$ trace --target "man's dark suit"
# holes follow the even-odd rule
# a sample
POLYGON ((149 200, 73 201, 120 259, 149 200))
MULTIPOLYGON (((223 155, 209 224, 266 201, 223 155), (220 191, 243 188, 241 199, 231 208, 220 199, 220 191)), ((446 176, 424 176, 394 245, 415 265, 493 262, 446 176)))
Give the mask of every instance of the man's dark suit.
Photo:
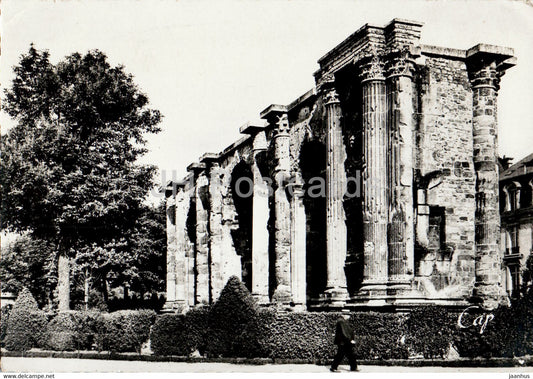
POLYGON ((353 331, 347 320, 341 317, 337 321, 334 342, 338 347, 337 353, 334 358, 331 368, 332 370, 336 370, 344 357, 347 356, 350 365, 350 369, 353 371, 357 370, 357 363, 353 349, 353 331))

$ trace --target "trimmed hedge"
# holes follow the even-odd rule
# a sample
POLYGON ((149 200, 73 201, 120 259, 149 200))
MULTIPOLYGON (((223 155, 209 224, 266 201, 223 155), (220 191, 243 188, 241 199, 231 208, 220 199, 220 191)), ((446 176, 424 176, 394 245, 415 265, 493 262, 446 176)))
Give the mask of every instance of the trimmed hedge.
POLYGON ((274 310, 264 310, 259 313, 257 323, 262 325, 258 328, 255 324, 251 331, 249 341, 257 346, 256 356, 278 359, 301 359, 312 361, 328 358, 334 355, 333 335, 336 321, 339 315, 338 313, 279 313, 274 310))
POLYGON ((1 306, 0 317, 0 346, 4 348, 4 342, 6 334, 7 328, 7 323, 9 316, 10 311, 10 307, 6 306, 2 307, 1 306))
POLYGON ((100 350, 104 350, 114 352, 135 352, 140 353, 142 344, 147 341, 150 334, 150 329, 156 318, 156 313, 151 310, 141 310, 135 311, 129 310, 125 310, 102 315, 102 319, 98 320, 96 328, 99 336, 97 343, 100 350))
MULTIPOLYGON (((91 350, 118 352, 140 352, 143 344, 150 337, 151 347, 156 355, 170 355, 187 356, 196 351, 209 357, 242 358, 268 358, 280 361, 289 360, 322 363, 331 360, 336 350, 333 340, 336 322, 341 312, 308 312, 296 313, 279 311, 274 308, 259 308, 243 284, 237 278, 231 277, 218 300, 212 307, 192 309, 184 315, 166 314, 156 317, 155 312, 147 310, 106 313, 72 311, 55 314, 47 323, 47 315, 37 309, 37 304, 27 289, 23 290, 12 309, 2 308, 0 338, 5 336, 6 349, 13 351, 26 351, 34 347, 43 347, 58 351, 91 350)), ((458 312, 451 312, 442 307, 425 306, 406 313, 352 312, 350 320, 355 332, 355 351, 359 360, 389 360, 420 356, 429 359, 446 358, 450 346, 454 346, 462 357, 513 357, 533 354, 533 293, 513 303, 511 308, 501 307, 491 312, 493 317, 481 335, 479 326, 471 326, 479 315, 485 317, 490 313, 473 307, 462 321, 469 328, 459 328, 457 324, 458 312)))
POLYGON ((354 326, 356 344, 355 349, 356 355, 361 359, 407 359, 409 355, 408 346, 402 342, 406 337, 408 332, 407 323, 409 316, 404 314, 369 312, 358 312, 356 313, 351 313, 351 319, 354 326))
MULTIPOLYGON (((513 357, 533 354, 533 299, 529 297, 516 303, 510 308, 502 307, 491 312, 482 311, 478 314, 472 311, 462 321, 467 325, 471 325, 476 317, 492 313, 494 317, 481 335, 479 327, 458 328, 457 323, 459 312, 449 311, 443 307, 431 306, 420 307, 407 314, 394 313, 352 312, 350 321, 354 327, 356 344, 355 351, 358 359, 371 360, 402 359, 419 356, 429 359, 443 359, 448 355, 450 346, 455 347, 461 357, 513 357)), ((301 360, 309 362, 323 362, 331 360, 336 350, 333 344, 333 335, 339 312, 304 312, 300 313, 280 312, 273 308, 253 309, 232 297, 234 301, 229 309, 248 309, 245 317, 236 317, 232 325, 227 318, 223 318, 218 330, 214 332, 214 316, 219 313, 192 311, 184 315, 164 315, 159 318, 152 334, 152 345, 156 355, 187 355, 196 349, 203 353, 199 346, 205 345, 208 356, 214 356, 213 351, 222 351, 223 357, 268 358, 279 360, 301 360), (192 331, 194 327, 202 331, 208 317, 211 324, 207 335, 192 331), (189 323, 184 320, 194 314, 195 322, 189 323), (194 336, 194 343, 189 344, 190 336, 194 336), (220 334, 213 339, 213 333, 220 334)), ((227 315, 236 315, 228 311, 227 315)))
POLYGON ((425 359, 445 358, 453 338, 453 326, 456 322, 453 314, 449 314, 445 308, 434 306, 427 306, 414 309, 410 315, 407 324, 408 328, 406 342, 412 355, 421 354, 425 359))
MULTIPOLYGON (((470 358, 479 357, 487 358, 494 357, 508 357, 529 355, 533 354, 533 293, 514 303, 511 308, 505 307, 501 307, 491 312, 494 315, 494 319, 490 321, 482 334, 479 333, 480 327, 461 329, 457 328, 453 334, 453 342, 461 356, 470 358)), ((480 315, 473 312, 467 317, 465 317, 465 324, 472 324, 474 318, 480 315)))
POLYGON ((205 308, 191 310, 184 315, 168 314, 164 314, 158 317, 152 329, 150 336, 151 348, 156 355, 167 355, 188 356, 197 349, 202 356, 205 352, 205 347, 207 335, 207 327, 208 313, 209 309, 205 308))
POLYGON ((97 328, 103 322, 101 313, 93 311, 86 312, 84 311, 68 311, 66 312, 61 312, 54 317, 48 324, 48 334, 47 348, 57 351, 90 350, 95 346, 98 340, 98 333, 97 328))
POLYGON ((102 313, 95 311, 70 311, 58 313, 48 324, 48 341, 46 347, 52 350, 59 351, 92 350, 116 352, 140 352, 143 343, 147 341, 150 334, 150 329, 156 318, 155 312, 150 310, 128 310, 109 313, 102 313))
MULTIPOLYGON (((333 343, 336 323, 341 314, 337 312, 315 312, 295 313, 277 312, 273 310, 262 310, 243 338, 251 346, 247 346, 248 357, 267 357, 275 359, 297 359, 316 362, 332 359, 336 351, 336 347, 333 343)), ((356 356, 360 359, 401 359, 409 357, 407 347, 398 342, 406 332, 405 316, 394 314, 385 314, 373 312, 363 313, 351 313, 350 322, 354 329, 356 343, 354 349, 356 356)))
MULTIPOLYGON (((209 314, 205 311, 193 310, 184 315, 162 315, 158 317, 151 334, 151 345, 155 355, 187 355, 196 349, 203 353, 200 346, 205 343, 208 356, 213 356, 212 352, 221 347, 221 337, 227 340, 226 350, 222 353, 224 357, 265 358, 284 360, 301 360, 313 362, 320 362, 331 359, 336 351, 333 339, 336 322, 341 313, 336 312, 308 312, 298 313, 280 312, 270 308, 257 310, 252 318, 224 335, 213 340, 211 332, 201 333, 208 318, 212 322, 213 313, 209 314)), ((408 357, 408 347, 398 342, 406 332, 406 316, 373 312, 365 313, 352 313, 351 321, 356 334, 356 353, 359 359, 403 359, 408 357)))
POLYGON ((46 337, 47 319, 44 313, 38 309, 38 305, 30 292, 27 288, 23 288, 14 304, 7 321, 6 331, 5 346, 7 350, 16 351, 26 351, 32 348, 44 346, 46 337))

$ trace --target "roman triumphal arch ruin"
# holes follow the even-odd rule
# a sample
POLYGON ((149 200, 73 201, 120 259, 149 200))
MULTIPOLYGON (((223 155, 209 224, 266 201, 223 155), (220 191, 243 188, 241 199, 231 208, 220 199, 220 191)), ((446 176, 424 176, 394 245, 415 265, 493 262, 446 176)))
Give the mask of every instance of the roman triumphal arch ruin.
POLYGON ((181 310, 215 302, 227 280, 236 274, 259 302, 297 310, 357 308, 401 310, 424 303, 458 307, 481 302, 490 308, 508 300, 501 286, 502 258, 499 249, 499 220, 497 146, 497 98, 501 76, 516 63, 512 49, 483 44, 464 50, 419 44, 422 23, 396 19, 384 27, 366 24, 322 57, 315 75, 316 87, 288 105, 271 105, 259 114, 264 122, 247 124, 239 128, 244 137, 217 154, 208 153, 188 166, 189 175, 182 181, 171 181, 166 189, 168 237, 166 310, 181 310))

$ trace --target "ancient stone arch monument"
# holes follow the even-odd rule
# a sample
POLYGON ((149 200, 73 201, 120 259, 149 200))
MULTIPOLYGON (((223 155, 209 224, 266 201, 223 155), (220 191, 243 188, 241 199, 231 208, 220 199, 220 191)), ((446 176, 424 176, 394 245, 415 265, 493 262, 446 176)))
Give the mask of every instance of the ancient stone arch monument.
POLYGON ((365 25, 317 61, 321 67, 315 74, 316 86, 289 105, 270 105, 260 115, 264 123, 243 125, 240 130, 244 137, 217 154, 206 154, 188 167, 189 175, 181 182, 170 182, 166 190, 168 224, 167 310, 180 310, 215 302, 226 281, 233 275, 240 276, 259 303, 295 309, 382 308, 401 309, 426 303, 457 307, 480 302, 490 308, 508 300, 501 287, 502 255, 498 248, 499 226, 497 152, 497 98, 501 76, 515 64, 513 49, 481 44, 465 51, 419 44, 422 23, 395 19, 386 26, 365 25), (236 187, 244 185, 240 195, 236 187))

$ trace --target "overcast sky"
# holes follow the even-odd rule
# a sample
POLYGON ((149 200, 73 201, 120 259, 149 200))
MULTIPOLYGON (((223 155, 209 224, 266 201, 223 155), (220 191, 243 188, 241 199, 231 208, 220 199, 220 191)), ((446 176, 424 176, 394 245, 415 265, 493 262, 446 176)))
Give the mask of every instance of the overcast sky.
MULTIPOLYGON (((155 164, 170 177, 173 170, 179 179, 186 173, 186 166, 205 152, 219 152, 239 137, 238 127, 249 120, 258 120, 260 111, 272 103, 287 104, 314 86, 313 73, 318 67, 316 61, 325 53, 367 22, 384 25, 394 18, 405 18, 424 22, 421 40, 424 44, 466 49, 478 43, 487 43, 513 47, 519 63, 502 78, 499 100, 499 137, 500 154, 515 157, 515 162, 533 151, 533 86, 531 72, 533 65, 533 7, 519 1, 303 1, 290 0, 261 2, 251 1, 64 1, 2 0, 2 53, 0 67, 0 83, 6 87, 13 77, 12 67, 33 42, 38 49, 48 49, 54 62, 75 51, 83 53, 90 49, 99 49, 107 54, 112 64, 123 64, 139 86, 149 97, 152 107, 160 110, 165 117, 161 125, 163 132, 148 139, 151 151, 142 161, 155 164)), ((4 133, 11 123, 3 113, 1 122, 4 133)))

